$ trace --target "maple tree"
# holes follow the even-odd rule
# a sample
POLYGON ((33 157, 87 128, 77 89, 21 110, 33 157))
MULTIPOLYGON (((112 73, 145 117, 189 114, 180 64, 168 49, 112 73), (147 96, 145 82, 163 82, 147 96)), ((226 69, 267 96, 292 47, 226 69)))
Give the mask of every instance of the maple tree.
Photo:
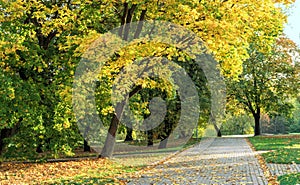
MULTIPOLYGON (((254 0, 194 1, 169 0, 163 1, 138 1, 134 0, 122 1, 105 0, 101 1, 83 1, 79 0, 59 1, 34 0, 28 1, 15 0, 10 1, 0 1, 1 12, 0 17, 0 68, 1 94, 0 101, 4 108, 1 109, 1 144, 2 148, 4 138, 8 137, 6 146, 8 151, 21 151, 27 154, 38 149, 54 151, 56 157, 60 151, 70 155, 73 149, 79 145, 82 138, 79 133, 72 109, 72 85, 74 73, 82 54, 87 51, 91 43, 104 33, 118 26, 137 21, 152 20, 164 20, 183 26, 197 35, 219 63, 224 76, 236 76, 242 71, 242 62, 249 57, 247 49, 250 45, 250 40, 258 31, 260 35, 257 42, 262 46, 264 52, 270 49, 276 35, 281 32, 286 19, 285 15, 280 7, 275 3, 291 4, 292 0, 270 0, 262 1, 254 0)), ((105 91, 110 91, 114 80, 124 66, 131 64, 136 58, 149 56, 164 57, 171 59, 178 55, 183 61, 193 62, 193 60, 177 48, 159 43, 148 43, 140 44, 136 42, 117 52, 106 65, 99 77, 106 85, 100 84, 105 91)), ((105 108, 100 111, 111 114, 104 119, 114 119, 116 112, 108 101, 110 100, 110 93, 106 93, 100 106, 105 108)), ((120 28, 118 34, 123 40, 127 40, 131 29, 129 24, 120 28)), ((150 87, 163 89, 166 83, 154 84, 149 78, 147 83, 140 81, 150 87)), ((140 34, 140 29, 144 25, 140 25, 134 32, 137 38, 140 34)), ((118 122, 115 122, 114 129, 114 133, 118 127, 118 122)), ((112 150, 105 156, 111 156, 112 150)), ((16 154, 20 153, 10 152, 16 154)))

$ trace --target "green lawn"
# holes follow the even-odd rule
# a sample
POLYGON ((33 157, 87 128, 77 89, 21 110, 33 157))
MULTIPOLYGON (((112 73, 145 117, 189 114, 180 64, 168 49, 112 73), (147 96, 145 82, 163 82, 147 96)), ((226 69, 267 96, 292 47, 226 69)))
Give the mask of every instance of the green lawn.
POLYGON ((262 154, 262 155, 268 163, 290 164, 295 163, 300 164, 300 139, 299 135, 294 135, 292 136, 262 136, 249 138, 250 141, 253 145, 256 150, 262 150, 269 151, 269 152, 262 154))
MULTIPOLYGON (((293 135, 289 136, 262 136, 249 138, 250 141, 256 150, 266 151, 270 151, 266 153, 261 154, 263 158, 264 156, 265 161, 269 163, 290 164, 295 163, 300 164, 300 135, 293 135)), ((300 184, 300 173, 296 173, 294 174, 290 174, 279 176, 277 180, 279 181, 281 185, 300 184)))
POLYGON ((280 182, 280 185, 291 185, 300 184, 300 173, 294 173, 296 174, 291 174, 285 175, 278 177, 278 181, 280 182))

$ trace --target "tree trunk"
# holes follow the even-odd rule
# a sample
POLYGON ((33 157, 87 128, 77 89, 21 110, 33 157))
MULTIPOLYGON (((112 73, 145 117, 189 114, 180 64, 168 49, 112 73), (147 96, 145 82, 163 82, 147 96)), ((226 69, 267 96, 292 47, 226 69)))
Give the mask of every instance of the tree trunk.
MULTIPOLYGON (((120 119, 126 102, 124 100, 123 102, 117 103, 115 113, 112 118, 108 132, 105 142, 104 146, 101 153, 98 157, 101 158, 108 158, 112 157, 113 152, 115 144, 115 139, 117 131, 119 124, 120 120, 119 122, 118 116, 120 119)), ((142 87, 140 86, 136 86, 129 94, 129 98, 130 98, 139 91, 142 87)))
POLYGON ((218 137, 222 137, 222 134, 220 129, 218 129, 217 137, 218 135, 218 137))
POLYGON ((84 138, 84 152, 91 152, 91 148, 86 140, 84 138))
POLYGON ((256 136, 261 135, 260 124, 260 114, 254 114, 253 116, 254 116, 255 124, 255 128, 254 131, 255 129, 254 134, 256 136))
POLYGON ((133 137, 132 136, 133 129, 129 127, 126 127, 126 132, 127 130, 125 141, 133 141, 133 137))
POLYGON ((116 114, 114 114, 109 128, 108 132, 103 149, 100 155, 98 156, 101 158, 111 158, 113 153, 115 142, 115 138, 117 131, 119 123, 119 119, 118 119, 116 114))
POLYGON ((148 141, 147 139, 148 143, 147 141, 147 146, 153 146, 154 143, 153 138, 153 130, 149 130, 147 133, 147 135, 148 141))
POLYGON ((2 129, 0 132, 0 154, 1 154, 4 148, 4 139, 8 137, 10 132, 10 129, 2 129))
POLYGON ((168 137, 160 141, 158 148, 159 149, 163 149, 167 147, 168 139, 168 137))
POLYGON ((213 123, 215 129, 217 133, 218 138, 219 137, 222 137, 221 129, 217 127, 219 126, 216 125, 216 123, 213 123))
POLYGON ((131 121, 130 121, 126 123, 127 127, 126 125, 126 136, 125 141, 133 141, 132 133, 133 133, 132 125, 133 125, 131 121))
POLYGON ((84 152, 91 152, 91 148, 88 143, 88 138, 87 137, 88 133, 90 130, 90 126, 89 124, 86 128, 85 126, 84 136, 83 134, 84 144, 83 146, 84 152))
POLYGON ((4 148, 4 139, 10 137, 12 134, 12 129, 10 129, 4 128, 6 129, 2 129, 0 133, 0 154, 1 154, 4 148))

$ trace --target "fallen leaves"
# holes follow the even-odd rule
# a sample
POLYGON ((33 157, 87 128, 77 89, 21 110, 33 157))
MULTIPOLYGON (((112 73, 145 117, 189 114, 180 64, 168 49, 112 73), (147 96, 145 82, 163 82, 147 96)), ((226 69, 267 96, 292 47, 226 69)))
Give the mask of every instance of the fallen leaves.
POLYGON ((63 181, 68 182, 84 182, 84 184, 91 184, 95 183, 98 184, 111 182, 112 183, 124 184, 124 182, 118 180, 116 177, 121 174, 125 174, 130 171, 135 169, 129 169, 130 167, 117 164, 107 159, 86 159, 84 160, 61 162, 37 163, 5 163, 1 164, 0 173, 0 180, 1 184, 46 184, 59 183, 63 181))
MULTIPOLYGON (((267 179, 269 184, 275 185, 279 185, 279 182, 277 180, 277 176, 272 176, 268 167, 266 164, 266 162, 262 156, 258 154, 257 153, 256 158, 257 158, 260 165, 263 171, 265 176, 267 179)), ((255 149, 250 141, 248 139, 246 140, 249 145, 252 149, 254 152, 255 150, 255 149)))

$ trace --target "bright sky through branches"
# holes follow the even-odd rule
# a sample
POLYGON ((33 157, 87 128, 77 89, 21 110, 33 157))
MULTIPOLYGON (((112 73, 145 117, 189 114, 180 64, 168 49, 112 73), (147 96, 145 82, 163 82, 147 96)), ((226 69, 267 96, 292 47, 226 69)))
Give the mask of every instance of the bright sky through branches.
POLYGON ((293 5, 293 6, 290 11, 290 14, 288 18, 288 23, 285 28, 284 33, 291 39, 295 42, 296 42, 299 47, 300 47, 300 0, 296 0, 296 1, 293 5))

